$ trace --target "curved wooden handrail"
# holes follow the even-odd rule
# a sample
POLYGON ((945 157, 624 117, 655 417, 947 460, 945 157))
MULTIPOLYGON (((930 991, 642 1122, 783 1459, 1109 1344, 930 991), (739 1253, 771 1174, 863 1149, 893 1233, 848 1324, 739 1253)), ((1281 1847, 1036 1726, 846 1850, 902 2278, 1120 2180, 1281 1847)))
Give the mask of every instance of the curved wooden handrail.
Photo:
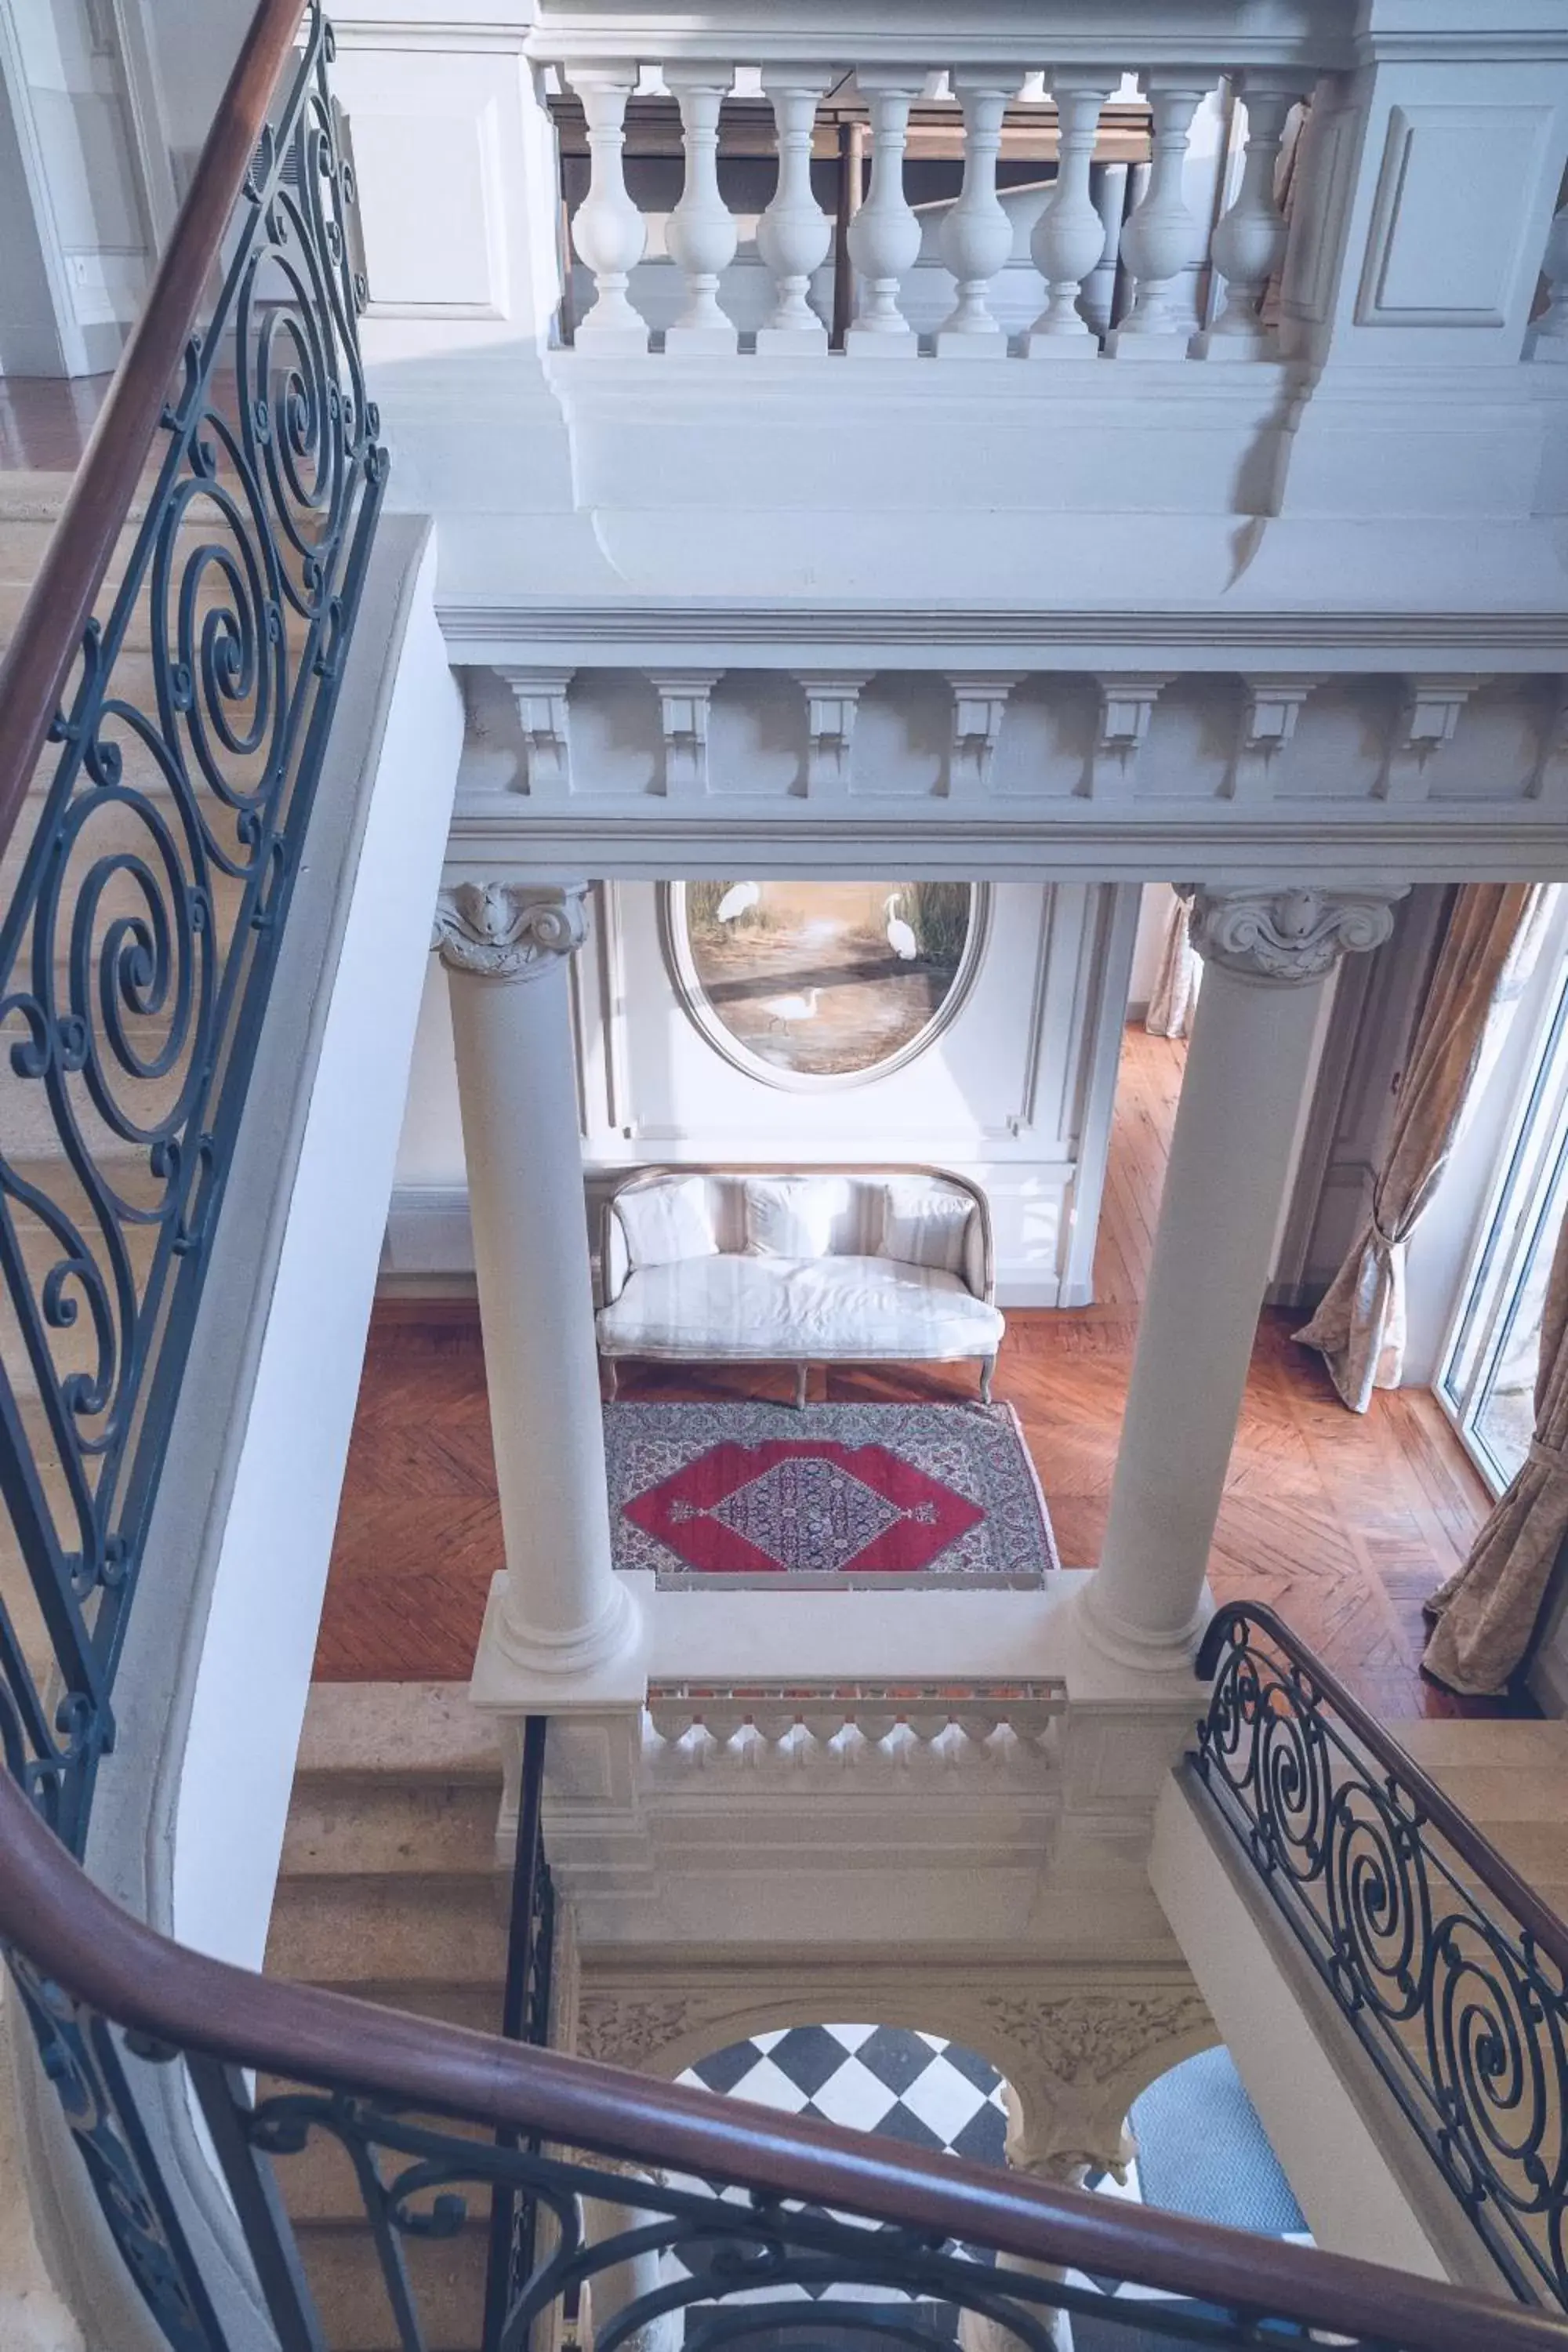
POLYGON ((8 844, 121 529, 132 504, 151 443, 257 145, 281 72, 293 50, 307 0, 261 0, 236 61, 182 207, 82 458, 69 496, 0 668, 0 853, 8 844))
POLYGON ((1370 2264, 1032 2180, 736 2101, 660 2084, 627 2071, 395 2011, 342 1994, 259 1977, 176 1945, 125 1914, 74 1863, 8 1776, 0 1771, 0 1937, 85 2006, 163 2044, 286 2078, 533 2135, 556 2143, 900 2222, 1046 2264, 1061 2264, 1168 2292, 1295 2317, 1321 2329, 1433 2352, 1568 2352, 1568 2319, 1370 2264))
POLYGON ((1426 1822, 1435 1829, 1529 1934, 1568 1979, 1568 1926, 1542 1900, 1479 1828, 1456 1805, 1272 1609, 1262 1603, 1237 1601, 1221 1606, 1206 1627, 1195 1661, 1196 1675, 1208 1681, 1218 1671, 1232 1625, 1247 1622, 1258 1626, 1295 1665, 1299 1665, 1344 1721, 1356 1741, 1416 1800, 1426 1822))

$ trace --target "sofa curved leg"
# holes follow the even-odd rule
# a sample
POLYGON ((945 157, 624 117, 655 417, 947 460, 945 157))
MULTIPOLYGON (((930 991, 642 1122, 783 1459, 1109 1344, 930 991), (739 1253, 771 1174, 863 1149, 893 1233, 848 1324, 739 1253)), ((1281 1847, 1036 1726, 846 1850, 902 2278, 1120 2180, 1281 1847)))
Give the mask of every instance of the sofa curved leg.
POLYGON ((988 1404, 993 1401, 992 1396, 993 1381, 997 1359, 994 1353, 981 1359, 979 1383, 980 1401, 988 1404))
POLYGON ((797 1410, 805 1408, 807 1399, 807 1384, 809 1367, 806 1362, 799 1362, 795 1369, 795 1405, 797 1410))
POLYGON ((616 1400, 618 1390, 618 1362, 615 1356, 601 1360, 605 1363, 608 1377, 607 1382, 606 1402, 613 1402, 616 1400))

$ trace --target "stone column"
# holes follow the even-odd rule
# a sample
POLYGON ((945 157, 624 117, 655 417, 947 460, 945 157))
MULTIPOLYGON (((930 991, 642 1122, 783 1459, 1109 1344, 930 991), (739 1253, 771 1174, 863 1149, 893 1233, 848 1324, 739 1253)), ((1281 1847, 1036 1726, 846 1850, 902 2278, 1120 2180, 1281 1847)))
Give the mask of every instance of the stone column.
POLYGON ((568 994, 568 959, 585 936, 584 885, 549 890, 500 883, 464 883, 439 894, 433 944, 447 969, 491 1423, 507 1567, 495 1584, 479 1650, 488 1686, 510 1674, 547 1678, 537 1702, 547 1708, 567 1677, 595 1677, 637 1645, 638 1615, 629 1591, 613 1571, 580 1139, 577 1081, 568 994))
POLYGON ((1095 1650, 1127 1665, 1187 1667, 1190 1646, 1202 1623, 1205 1577, 1284 1197, 1324 983, 1342 952, 1373 949, 1389 935, 1396 890, 1190 888, 1192 940, 1206 966, 1176 1119, 1098 1571, 1082 1596, 1082 1625, 1095 1650))

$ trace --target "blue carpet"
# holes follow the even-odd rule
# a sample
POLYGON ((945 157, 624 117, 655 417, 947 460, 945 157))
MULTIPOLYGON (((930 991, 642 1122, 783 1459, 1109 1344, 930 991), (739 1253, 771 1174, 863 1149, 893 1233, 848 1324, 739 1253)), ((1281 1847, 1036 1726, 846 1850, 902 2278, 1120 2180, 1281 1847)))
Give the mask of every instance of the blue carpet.
POLYGON ((1202 2221, 1273 2235, 1305 2231, 1307 2225, 1227 2051, 1217 2047, 1184 2062, 1152 2084, 1132 2105, 1131 2122, 1138 2145, 1139 2178, 1143 2202, 1202 2221))

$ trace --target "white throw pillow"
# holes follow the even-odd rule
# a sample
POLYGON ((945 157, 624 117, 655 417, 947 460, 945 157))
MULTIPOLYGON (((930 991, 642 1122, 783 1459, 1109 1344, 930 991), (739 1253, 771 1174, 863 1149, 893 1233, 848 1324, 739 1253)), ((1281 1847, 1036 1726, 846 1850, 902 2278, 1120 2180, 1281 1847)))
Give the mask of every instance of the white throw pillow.
POLYGON ((747 1179, 744 1192, 745 1249, 750 1255, 772 1255, 801 1260, 816 1259, 830 1253, 835 1220, 844 1214, 848 1203, 848 1187, 843 1179, 818 1177, 778 1179, 747 1179))
POLYGON ((699 1174, 682 1180, 660 1182, 631 1190, 618 1196, 614 1205, 626 1236, 629 1261, 633 1270, 716 1255, 718 1249, 707 1193, 707 1181, 699 1174))
POLYGON ((963 1270, 966 1236, 974 1203, 952 1185, 920 1174, 890 1178, 886 1184, 879 1255, 906 1263, 956 1275, 963 1270))

